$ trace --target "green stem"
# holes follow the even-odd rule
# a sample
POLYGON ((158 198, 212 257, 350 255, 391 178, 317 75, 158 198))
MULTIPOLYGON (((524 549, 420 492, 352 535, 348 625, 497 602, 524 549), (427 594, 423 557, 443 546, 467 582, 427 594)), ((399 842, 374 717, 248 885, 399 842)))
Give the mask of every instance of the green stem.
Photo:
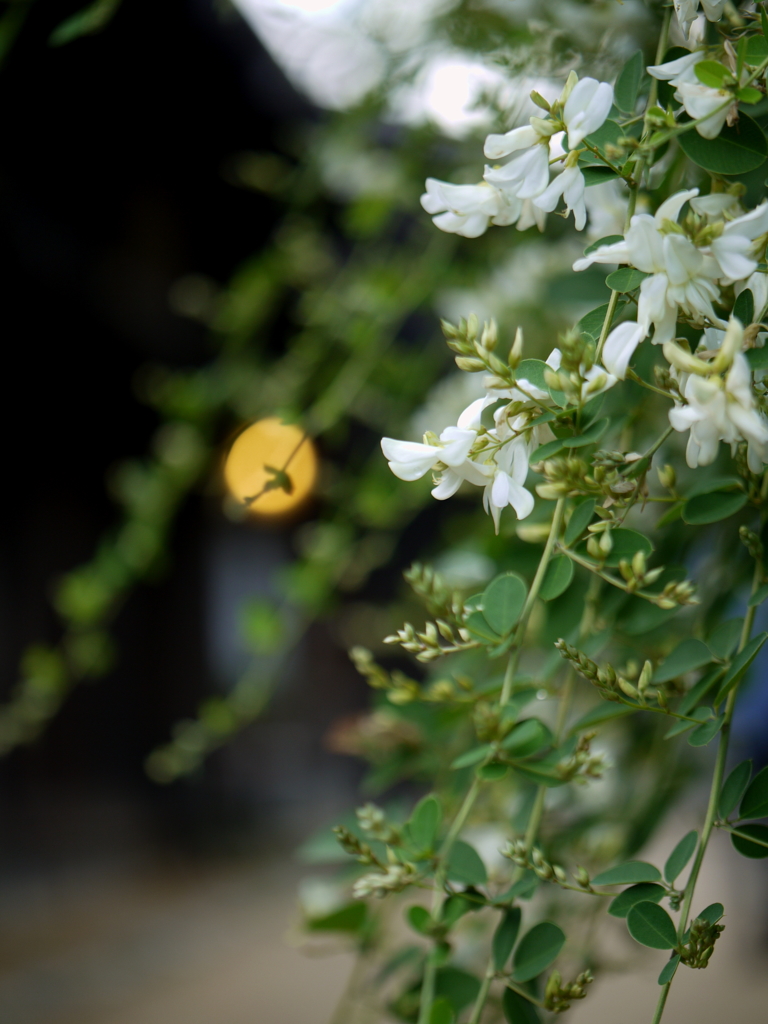
POLYGON ((762 847, 768 848, 768 843, 758 839, 723 823, 715 822, 715 827, 738 837, 740 837, 762 847))
POLYGON ((564 515, 565 499, 560 497, 556 504, 549 534, 539 564, 516 629, 513 647, 506 671, 500 699, 500 706, 504 706, 510 699, 517 665, 528 622, 547 570, 561 527, 564 515))
MULTIPOLYGON (((734 687, 727 698, 723 725, 720 732, 720 738, 705 819, 694 862, 684 892, 685 892, 678 929, 678 936, 681 941, 687 927, 690 910, 699 874, 706 852, 709 840, 716 820, 719 797, 722 787, 727 756, 731 725, 735 706, 738 687, 734 687)), ((749 639, 756 611, 756 605, 747 609, 742 629, 737 653, 743 650, 749 639)), ((659 1024, 672 982, 671 980, 662 989, 652 1024, 659 1024)), ((755 565, 751 594, 755 593, 762 579, 762 565, 758 558, 755 565)))

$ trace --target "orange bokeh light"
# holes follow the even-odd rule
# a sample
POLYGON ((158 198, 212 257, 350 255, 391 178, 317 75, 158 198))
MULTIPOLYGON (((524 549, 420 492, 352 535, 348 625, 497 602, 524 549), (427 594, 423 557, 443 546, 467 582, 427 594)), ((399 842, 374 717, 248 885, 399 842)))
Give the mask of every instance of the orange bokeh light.
POLYGON ((224 467, 224 478, 230 494, 240 503, 247 506, 249 512, 256 515, 273 516, 283 515, 300 506, 312 492, 317 478, 318 462, 314 445, 299 426, 283 423, 278 417, 268 417, 253 424, 241 432, 235 440, 227 456, 224 467), (292 484, 291 494, 280 487, 264 491, 264 486, 276 477, 267 470, 266 466, 285 471, 292 484), (255 497, 254 501, 247 504, 247 499, 255 497))

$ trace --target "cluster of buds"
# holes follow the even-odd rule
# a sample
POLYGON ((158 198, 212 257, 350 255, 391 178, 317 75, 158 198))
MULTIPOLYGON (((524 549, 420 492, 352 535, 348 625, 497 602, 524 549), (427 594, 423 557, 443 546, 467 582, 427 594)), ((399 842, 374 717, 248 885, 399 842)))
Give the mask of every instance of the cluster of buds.
POLYGON ((555 970, 549 977, 545 988, 544 1003, 545 1007, 552 1012, 559 1013, 566 1011, 573 1000, 581 999, 586 996, 586 987, 594 981, 594 977, 589 970, 580 973, 573 982, 563 985, 560 973, 555 970))
POLYGON ((576 749, 570 757, 558 763, 555 769, 557 775, 565 781, 584 783, 590 778, 601 778, 609 763, 605 755, 601 753, 592 753, 590 748, 592 740, 597 733, 592 732, 583 734, 579 739, 576 749))
POLYGON ((347 828, 343 826, 335 826, 332 830, 343 850, 348 854, 355 857, 361 864, 382 866, 380 862, 368 844, 364 843, 353 833, 347 828))
POLYGON ((537 485, 536 489, 539 496, 546 500, 556 500, 562 497, 573 496, 585 493, 585 485, 591 482, 587 475, 589 470, 586 462, 574 456, 562 456, 547 460, 533 467, 545 477, 546 483, 537 485))
POLYGON ((402 863, 397 860, 392 851, 388 851, 389 862, 383 872, 375 872, 364 875, 355 881, 352 891, 353 897, 360 899, 372 896, 382 898, 390 893, 402 891, 418 878, 416 866, 408 862, 402 863))
POLYGON ((432 567, 414 563, 409 569, 404 572, 404 577, 416 594, 424 600, 430 614, 455 622, 461 622, 464 612, 464 603, 460 593, 449 588, 441 577, 432 567))
POLYGON ((513 368, 518 365, 522 357, 522 335, 518 330, 509 358, 508 364, 503 363, 495 353, 498 342, 498 330, 494 319, 483 323, 482 330, 476 314, 471 314, 468 319, 460 319, 458 326, 445 321, 440 322, 449 348, 456 353, 456 366, 466 372, 488 371, 502 382, 499 386, 507 389, 514 384, 513 368))
POLYGON ((671 371, 669 366, 657 364, 653 369, 654 382, 656 387, 671 394, 679 399, 682 397, 680 393, 678 381, 671 371))
POLYGON ((562 884, 567 884, 567 875, 565 871, 560 865, 552 864, 545 859, 539 849, 534 847, 529 853, 525 840, 519 840, 509 841, 501 851, 502 855, 520 867, 532 870, 541 879, 545 881, 552 881, 562 884))
POLYGON ((486 701, 482 700, 476 703, 473 712, 473 722, 478 740, 482 743, 500 741, 513 729, 516 723, 514 717, 504 717, 502 710, 486 701))
POLYGON ((627 584, 627 592, 634 593, 643 588, 652 585, 660 577, 664 570, 663 566, 648 570, 645 553, 639 549, 631 560, 619 560, 619 572, 627 584))
POLYGON ((654 668, 650 661, 646 661, 636 680, 636 684, 630 682, 630 678, 634 678, 637 672, 637 666, 630 664, 625 672, 619 673, 609 664, 599 665, 578 649, 561 638, 554 645, 564 659, 570 662, 581 676, 594 684, 603 698, 610 701, 620 702, 627 698, 645 705, 651 700, 655 700, 661 709, 667 710, 667 697, 664 689, 660 687, 651 690, 649 686, 654 668))
POLYGON ((699 969, 706 968, 713 952, 715 943, 724 929, 723 925, 711 923, 703 918, 697 918, 691 923, 688 942, 682 947, 681 956, 681 962, 692 968, 699 969))
POLYGON ((753 559, 758 560, 762 559, 764 550, 762 542, 757 534, 744 525, 739 528, 739 535, 740 539, 753 559))
POLYGON ((387 844, 398 845, 400 838, 399 831, 387 822, 385 812, 375 804, 369 802, 356 810, 356 816, 361 829, 373 838, 387 844))
POLYGON ((628 497, 640 488, 645 488, 644 474, 639 472, 636 464, 642 460, 643 456, 636 452, 623 453, 616 451, 599 450, 592 458, 593 469, 592 476, 595 485, 606 497, 605 508, 628 501, 628 497))
POLYGON ((690 581, 685 580, 676 583, 672 582, 666 585, 662 592, 652 598, 654 604, 663 609, 669 610, 680 605, 694 605, 700 603, 695 595, 695 587, 690 581))
POLYGON ((565 393, 572 405, 586 401, 593 395, 603 390, 608 385, 608 374, 600 368, 594 369, 595 346, 593 341, 572 331, 559 338, 558 346, 561 354, 560 368, 556 370, 550 368, 544 371, 545 382, 551 389, 565 393))
POLYGON ((414 654, 419 662, 428 663, 444 655, 479 647, 479 643, 470 639, 469 633, 462 629, 455 634, 452 626, 443 619, 438 619, 434 622, 426 622, 423 632, 417 632, 411 623, 406 623, 397 633, 384 638, 383 642, 387 644, 398 644, 410 653, 414 654), (448 646, 440 643, 441 639, 447 642, 448 646))
POLYGON ((373 656, 370 651, 360 646, 356 646, 350 650, 349 655, 357 670, 364 676, 371 687, 388 691, 388 698, 392 703, 399 704, 408 703, 418 698, 420 693, 419 684, 398 670, 390 674, 373 660, 373 656))

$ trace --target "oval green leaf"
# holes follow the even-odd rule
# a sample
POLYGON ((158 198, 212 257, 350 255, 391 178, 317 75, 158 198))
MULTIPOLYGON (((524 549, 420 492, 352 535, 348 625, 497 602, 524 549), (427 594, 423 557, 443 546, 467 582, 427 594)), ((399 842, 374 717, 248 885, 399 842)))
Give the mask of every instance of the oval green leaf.
POLYGON ((355 901, 325 916, 311 919, 307 923, 307 928, 312 931, 331 931, 354 932, 360 931, 366 922, 368 917, 367 904, 355 901))
POLYGON ((748 607, 756 607, 763 603, 768 597, 768 584, 764 584, 763 586, 759 587, 751 597, 748 602, 748 607))
POLYGON ((696 915, 696 918, 704 920, 711 924, 717 924, 724 914, 724 908, 722 904, 718 902, 708 906, 702 911, 696 915))
POLYGON ((608 908, 608 912, 614 917, 625 918, 631 908, 640 902, 646 901, 658 903, 666 893, 663 886, 653 883, 639 883, 623 891, 612 901, 608 908))
POLYGON ((491 629, 502 636, 508 633, 516 624, 523 609, 527 595, 527 587, 522 578, 514 573, 504 573, 490 582, 483 593, 482 605, 483 615, 491 629))
POLYGON ((611 531, 611 538, 613 542, 613 547, 605 562, 606 566, 617 567, 622 560, 630 561, 638 551, 642 551, 647 557, 653 553, 653 544, 645 535, 630 529, 620 528, 611 531))
POLYGON ((626 884, 633 884, 641 882, 656 882, 661 881, 661 874, 656 867, 648 863, 640 861, 629 861, 601 873, 592 879, 592 884, 603 885, 626 884))
POLYGON ((573 579, 574 573, 574 566, 572 561, 567 555, 561 554, 554 557, 549 564, 539 592, 539 597, 545 601, 553 600, 562 594, 569 586, 573 579))
POLYGON ((684 641, 678 645, 653 674, 652 681, 656 683, 667 682, 679 676, 708 664, 712 661, 712 655, 709 649, 702 641, 692 638, 684 641))
POLYGON ((714 702, 718 705, 741 680, 746 673, 762 647, 768 638, 768 633, 764 632, 754 637, 734 659, 725 676, 714 702))
POLYGON ((528 381, 536 387, 546 393, 549 389, 544 376, 546 372, 550 368, 543 360, 535 359, 524 359, 518 366, 516 370, 516 378, 522 381, 528 381))
POLYGON ((626 705, 610 702, 603 702, 588 712, 574 723, 569 730, 569 734, 574 734, 591 728, 596 725, 634 713, 637 709, 626 705))
POLYGON ((692 746, 698 747, 707 745, 719 732, 724 722, 724 714, 705 722, 693 729, 688 738, 688 743, 692 746))
POLYGON ((736 850, 744 856, 754 859, 763 859, 768 857, 768 827, 758 824, 749 824, 740 826, 739 831, 745 835, 731 835, 731 841, 736 850), (759 842, 753 842, 749 839, 757 840, 759 842))
POLYGON ((474 748, 455 758, 451 765, 451 769, 459 769, 471 766, 485 759, 493 750, 492 744, 484 744, 484 745, 474 748))
POLYGON ((732 313, 745 326, 749 325, 753 322, 754 314, 754 297, 751 289, 745 288, 736 298, 732 313))
POLYGON ((551 745, 553 738, 551 731, 543 722, 536 718, 529 718, 516 725, 504 739, 501 745, 509 757, 516 758, 522 758, 530 756, 547 746, 551 745))
POLYGON ((698 495, 687 500, 683 508, 682 515, 683 520, 690 525, 706 525, 729 517, 743 508, 749 498, 742 492, 728 492, 716 491, 706 494, 698 495))
POLYGON ((638 288, 644 279, 650 275, 634 268, 626 267, 622 267, 606 276, 606 285, 614 291, 625 293, 633 291, 638 288))
POLYGON ((591 424, 582 434, 562 439, 564 446, 569 448, 580 447, 599 441, 607 430, 610 423, 609 418, 602 418, 591 424))
POLYGON ((510 988, 506 988, 502 997, 502 1008, 507 1024, 540 1024, 541 1018, 535 1005, 510 988))
POLYGON ((453 1008, 448 1000, 443 997, 438 997, 433 1003, 430 1011, 429 1024, 454 1024, 456 1017, 453 1008))
POLYGON ((642 51, 638 50, 627 62, 619 73, 614 86, 614 100, 617 107, 625 113, 630 114, 634 112, 641 80, 645 72, 645 63, 642 51))
POLYGON ((530 455, 530 463, 534 464, 550 458, 562 451, 565 446, 564 442, 560 439, 555 439, 540 446, 530 455))
POLYGON ((722 660, 727 660, 732 654, 738 643, 743 625, 743 618, 734 618, 721 623, 714 631, 708 641, 708 647, 716 657, 722 660))
POLYGON ((713 139, 705 139, 694 130, 690 130, 678 136, 679 145, 688 158, 704 170, 714 174, 729 175, 744 174, 761 166, 768 156, 768 144, 762 131, 756 122, 746 114, 740 113, 738 122, 731 127, 725 125, 719 135, 713 139))
POLYGON ((435 796, 429 794, 417 804, 408 823, 411 838, 415 846, 420 849, 429 849, 433 848, 442 820, 442 813, 440 805, 435 796))
POLYGON ((497 971, 503 970, 515 944, 519 932, 521 920, 521 910, 517 907, 513 907, 505 911, 494 933, 492 941, 492 953, 494 966, 497 971))
POLYGON ((673 883, 692 857, 698 841, 698 832, 693 830, 681 839, 672 852, 666 862, 664 869, 664 876, 667 882, 673 883))
POLYGON ((673 978, 680 961, 680 956, 677 954, 671 958, 662 970, 658 978, 658 984, 662 986, 668 984, 673 978))
POLYGON ((718 812, 720 817, 724 819, 728 817, 736 807, 745 792, 750 780, 752 769, 752 762, 750 758, 739 763, 731 772, 723 784, 718 803, 718 812))
POLYGON ((483 862, 476 850, 469 844, 462 840, 455 840, 448 855, 447 876, 450 880, 473 886, 486 884, 487 879, 487 873, 483 862))
POLYGON ((414 905, 406 909, 406 920, 413 929, 420 934, 424 935, 428 935, 433 923, 430 913, 423 906, 414 905))
POLYGON ((501 638, 489 625, 482 611, 478 610, 473 610, 466 618, 464 624, 472 639, 477 640, 484 644, 495 644, 499 642, 501 638))
POLYGON ((768 765, 757 774, 747 788, 741 803, 739 813, 741 818, 763 818, 768 816, 768 765))
POLYGON ((628 929, 633 938, 640 943, 651 948, 660 949, 673 949, 677 944, 677 937, 674 923, 666 911, 655 903, 645 901, 634 906, 629 912, 627 918, 628 929))
POLYGON ((514 958, 513 980, 517 982, 526 982, 536 977, 549 967, 559 954, 565 942, 565 934, 558 926, 550 922, 540 922, 524 935, 517 948, 514 958))
POLYGON ((435 980, 435 997, 445 999, 457 1015, 461 1013, 463 1009, 475 1000, 480 987, 480 982, 476 977, 468 972, 452 966, 445 966, 437 970, 435 980))
POLYGON ((491 763, 479 766, 476 773, 479 778, 485 781, 498 781, 506 776, 509 770, 509 766, 498 762, 491 762, 491 763))

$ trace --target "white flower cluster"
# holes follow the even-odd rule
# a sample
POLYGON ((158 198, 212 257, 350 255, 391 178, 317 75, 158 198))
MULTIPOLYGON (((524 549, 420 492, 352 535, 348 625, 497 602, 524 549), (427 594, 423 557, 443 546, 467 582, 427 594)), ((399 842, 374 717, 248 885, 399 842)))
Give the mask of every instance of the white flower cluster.
MULTIPOLYGON (((711 140, 719 134, 727 120, 731 121, 738 112, 737 104, 733 94, 730 90, 707 85, 700 81, 695 71, 696 65, 707 59, 707 51, 697 50, 675 60, 659 65, 647 67, 649 74, 660 80, 669 82, 675 89, 675 97, 691 118, 699 120, 695 130, 703 137, 711 140)), ((744 68, 741 75, 746 78, 747 72, 744 68)), ((732 60, 733 69, 735 73, 736 61, 732 60)))
POLYGON ((732 195, 718 194, 698 198, 698 188, 675 193, 660 206, 655 215, 635 214, 622 241, 598 247, 573 265, 575 270, 582 270, 594 263, 630 265, 646 275, 640 285, 636 323, 626 322, 619 325, 608 335, 603 351, 603 361, 608 370, 621 379, 625 377, 629 361, 638 345, 654 327, 653 344, 663 344, 674 339, 679 312, 702 327, 707 323, 723 329, 726 325, 713 310, 713 303, 721 299, 721 287, 734 286, 737 293, 746 287, 751 289, 755 298, 755 319, 759 320, 768 296, 766 276, 757 272, 759 254, 764 251, 768 226, 768 201, 746 214, 739 214, 738 200, 732 195), (695 215, 682 225, 677 223, 681 209, 689 201, 695 215))
POLYGON ((693 22, 697 19, 700 5, 707 19, 712 22, 718 21, 722 16, 727 0, 674 0, 674 6, 678 21, 685 36, 688 36, 693 22))
MULTIPOLYGON (((431 470, 435 471, 432 495, 440 501, 453 496, 464 482, 483 487, 483 508, 492 516, 497 534, 502 510, 511 505, 519 519, 525 519, 534 508, 534 497, 525 487, 531 452, 554 437, 547 424, 531 424, 542 404, 551 402, 550 395, 526 379, 518 378, 514 387, 499 390, 497 378, 487 377, 484 381, 484 394, 471 403, 461 414, 456 425, 445 428, 438 437, 425 435, 424 443, 382 438, 381 447, 393 473, 402 480, 415 481, 431 470), (483 410, 505 398, 508 403, 496 409, 493 416, 494 426, 486 430, 481 423, 483 410)), ((595 364, 583 374, 582 397, 585 401, 614 385, 617 379, 595 364)), ((561 352, 556 347, 546 361, 551 370, 559 370, 561 363, 561 352)), ((515 345, 518 354, 522 352, 522 332, 518 330, 515 345)))
POLYGON ((505 163, 486 166, 483 181, 473 185, 453 185, 431 178, 426 181, 426 192, 421 198, 421 204, 441 230, 471 237, 482 235, 490 224, 503 226, 516 224, 520 231, 537 224, 542 230, 546 213, 554 211, 561 196, 579 231, 585 227, 587 213, 584 200, 585 180, 578 163, 582 141, 603 125, 613 104, 613 87, 592 78, 579 79, 572 71, 559 100, 549 108, 550 117, 530 117, 530 124, 516 128, 504 134, 491 134, 486 138, 484 152, 488 160, 497 161, 508 158, 505 163), (551 142, 561 132, 567 132, 568 153, 551 157, 551 142), (563 166, 562 172, 550 182, 550 163, 559 159, 563 166))

